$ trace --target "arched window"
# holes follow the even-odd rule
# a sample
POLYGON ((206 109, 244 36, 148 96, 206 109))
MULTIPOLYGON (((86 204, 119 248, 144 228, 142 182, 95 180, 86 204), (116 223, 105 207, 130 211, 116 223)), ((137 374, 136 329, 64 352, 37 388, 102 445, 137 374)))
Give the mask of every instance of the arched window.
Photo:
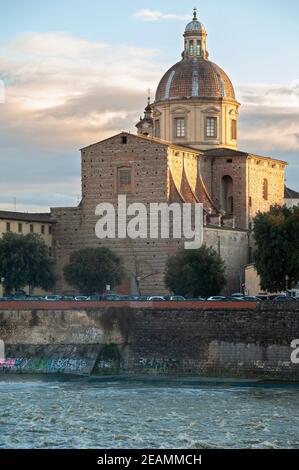
POLYGON ((263 184, 263 199, 267 201, 268 201, 268 180, 266 179, 264 179, 263 184))
POLYGON ((231 177, 227 175, 222 178, 221 185, 221 208, 228 214, 233 214, 234 212, 234 204, 233 185, 233 181, 231 177))

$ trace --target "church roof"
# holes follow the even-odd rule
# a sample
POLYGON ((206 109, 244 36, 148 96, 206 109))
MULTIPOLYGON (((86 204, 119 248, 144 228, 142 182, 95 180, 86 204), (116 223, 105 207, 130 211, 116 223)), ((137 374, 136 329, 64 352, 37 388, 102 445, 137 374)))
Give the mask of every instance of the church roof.
POLYGON ((21 221, 31 222, 52 223, 54 219, 51 219, 51 214, 49 213, 27 213, 11 211, 0 211, 0 219, 14 220, 21 221))
POLYGON ((136 139, 144 140, 148 142, 151 142, 156 145, 161 145, 165 147, 169 147, 177 149, 186 152, 194 153, 203 155, 204 151, 193 148, 190 146, 177 144, 154 137, 131 133, 130 132, 123 131, 119 133, 95 143, 89 145, 80 149, 82 151, 93 146, 101 144, 110 140, 114 139, 119 136, 119 137, 124 136, 132 137, 136 139))
POLYGON ((232 156, 241 157, 254 157, 258 159, 268 160, 275 161, 281 163, 285 165, 288 165, 288 163, 282 160, 278 160, 278 159, 266 156, 257 155, 252 153, 233 149, 227 148, 213 148, 215 149, 204 150, 203 152, 208 155, 212 157, 234 157, 232 156))
POLYGON ((216 64, 204 58, 199 57, 192 59, 184 59, 176 64, 168 70, 159 83, 156 94, 156 102, 175 99, 197 98, 222 98, 230 100, 235 100, 235 92, 232 83, 226 73, 216 64))
POLYGON ((296 191, 289 188, 285 186, 285 199, 299 199, 299 192, 296 192, 296 191))

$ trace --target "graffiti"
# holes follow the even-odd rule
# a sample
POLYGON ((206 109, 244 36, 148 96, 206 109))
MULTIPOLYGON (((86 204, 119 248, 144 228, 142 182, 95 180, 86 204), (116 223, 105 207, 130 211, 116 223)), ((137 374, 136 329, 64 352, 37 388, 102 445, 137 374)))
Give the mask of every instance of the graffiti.
POLYGON ((140 358, 139 363, 140 366, 145 369, 164 370, 177 368, 179 365, 179 361, 175 359, 171 358, 150 358, 152 359, 144 358, 140 358))
POLYGON ((97 363, 97 367, 100 369, 111 369, 114 365, 114 360, 110 359, 112 360, 103 360, 105 359, 101 360, 97 363))
POLYGON ((12 359, 8 358, 9 359, 0 359, 0 368, 9 368, 15 366, 16 359, 12 359))
POLYGON ((0 340, 0 368, 8 368, 14 366, 15 362, 15 359, 9 359, 11 358, 6 359, 5 350, 5 344, 3 340, 0 340))
POLYGON ((291 362, 294 364, 299 364, 299 339, 294 339, 291 344, 291 348, 294 349, 294 350, 291 355, 291 362))
POLYGON ((27 358, 21 357, 14 359, 7 359, 4 363, 0 361, 0 368, 5 367, 13 367, 14 369, 28 371, 40 371, 52 373, 55 372, 63 372, 76 373, 83 372, 89 365, 87 360, 79 358, 61 358, 49 359, 27 358))

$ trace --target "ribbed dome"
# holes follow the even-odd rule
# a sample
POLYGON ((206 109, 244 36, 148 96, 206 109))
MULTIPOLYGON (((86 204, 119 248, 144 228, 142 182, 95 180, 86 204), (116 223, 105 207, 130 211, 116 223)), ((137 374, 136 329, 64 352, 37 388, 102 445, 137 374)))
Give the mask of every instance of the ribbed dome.
POLYGON ((171 99, 198 98, 222 98, 235 100, 235 92, 232 84, 229 78, 222 69, 211 61, 201 58, 196 59, 182 60, 169 69, 163 77, 158 86, 156 94, 156 102, 171 99))
POLYGON ((185 33, 200 32, 205 32, 205 28, 204 26, 201 22, 197 20, 194 20, 187 24, 187 25, 185 29, 185 33))

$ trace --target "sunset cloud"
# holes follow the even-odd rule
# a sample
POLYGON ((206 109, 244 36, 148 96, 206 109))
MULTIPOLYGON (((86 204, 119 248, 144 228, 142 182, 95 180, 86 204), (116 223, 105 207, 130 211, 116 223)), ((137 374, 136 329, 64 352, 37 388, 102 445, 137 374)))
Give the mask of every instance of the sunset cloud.
POLYGON ((148 49, 122 45, 111 45, 88 41, 63 33, 29 33, 8 44, 5 50, 0 52, 0 75, 5 83, 6 95, 5 103, 0 105, 0 161, 1 165, 0 182, 0 200, 11 209, 12 196, 18 192, 18 198, 23 201, 28 190, 36 197, 36 204, 43 207, 60 204, 69 204, 70 198, 75 204, 80 188, 80 165, 78 149, 92 142, 100 140, 123 129, 133 129, 145 105, 147 89, 152 88, 159 78, 161 72, 155 61, 156 52, 148 49))
POLYGON ((238 98, 242 104, 240 111, 240 138, 248 146, 260 149, 259 152, 273 152, 277 155, 279 152, 294 151, 299 151, 299 81, 295 81, 288 86, 271 86, 263 84, 257 85, 243 85, 238 88, 238 98))
MULTIPOLYGON (((12 197, 16 196, 19 202, 19 208, 43 210, 50 206, 76 204, 80 193, 80 158, 78 149, 123 130, 136 131, 135 125, 145 105, 147 88, 155 89, 161 76, 170 64, 160 64, 156 50, 89 41, 63 32, 47 33, 32 33, 24 35, 7 45, 4 52, 0 49, 0 75, 5 85, 5 102, 0 103, 0 208, 12 209, 12 197)), ((289 173, 292 183, 299 179, 294 169, 298 169, 299 139, 299 80, 288 85, 272 86, 265 84, 247 84, 236 87, 238 100, 242 103, 240 111, 239 147, 245 150, 289 160, 291 164, 289 173)))

